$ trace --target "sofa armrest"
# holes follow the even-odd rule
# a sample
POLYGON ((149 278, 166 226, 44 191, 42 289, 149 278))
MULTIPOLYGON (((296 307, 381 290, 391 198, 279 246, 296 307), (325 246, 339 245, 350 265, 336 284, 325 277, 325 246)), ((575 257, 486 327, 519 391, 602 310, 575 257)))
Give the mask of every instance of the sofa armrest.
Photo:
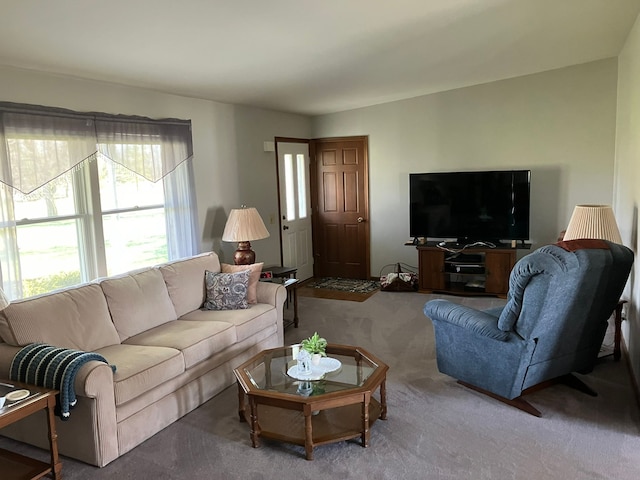
MULTIPOLYGON (((74 385, 76 395, 93 398, 96 398, 102 395, 110 396, 113 404, 115 405, 114 395, 113 374, 111 367, 103 362, 95 361, 89 361, 78 370, 75 378, 74 385)), ((16 354, 20 351, 22 347, 9 345, 5 343, 0 343, 0 378, 9 379, 11 363, 16 354)))
POLYGON ((284 345, 284 332, 283 313, 284 303, 287 297, 287 293, 285 287, 280 284, 271 282, 263 282, 259 281, 257 285, 257 302, 274 306, 277 313, 277 332, 279 345, 284 345))
POLYGON ((286 289, 281 284, 270 282, 259 281, 257 284, 257 303, 268 304, 274 306, 278 306, 281 302, 283 305, 286 298, 286 289), (283 298, 278 298, 281 294, 283 298))
MULTIPOLYGON (((73 412, 70 422, 62 422, 58 429, 63 433, 67 427, 73 431, 75 427, 82 433, 77 441, 87 444, 77 450, 90 452, 87 458, 82 458, 86 462, 101 466, 105 465, 119 456, 117 437, 117 429, 113 377, 113 372, 110 366, 102 362, 96 361, 90 361, 81 367, 76 374, 74 385, 76 395, 86 399, 79 398, 83 408, 77 407, 90 415, 91 419, 82 418, 81 425, 76 424, 73 412)), ((22 347, 16 347, 0 342, 0 378, 9 378, 10 366, 13 358, 22 347)), ((29 436, 29 432, 17 434, 25 442, 29 436)), ((81 418, 84 414, 76 412, 75 416, 81 418)))
POLYGON ((10 371, 11 363, 14 357, 22 347, 16 346, 12 346, 8 344, 4 343, 0 343, 0 378, 6 379, 10 379, 10 371))
POLYGON ((438 299, 427 302, 424 307, 424 314, 433 321, 440 321, 467 329, 479 335, 502 341, 508 340, 511 333, 503 331, 498 328, 498 318, 489 313, 477 310, 445 300, 438 299))
POLYGON ((114 375, 110 365, 99 361, 89 361, 79 369, 75 377, 74 386, 76 395, 91 398, 105 398, 115 405, 113 375, 114 375))

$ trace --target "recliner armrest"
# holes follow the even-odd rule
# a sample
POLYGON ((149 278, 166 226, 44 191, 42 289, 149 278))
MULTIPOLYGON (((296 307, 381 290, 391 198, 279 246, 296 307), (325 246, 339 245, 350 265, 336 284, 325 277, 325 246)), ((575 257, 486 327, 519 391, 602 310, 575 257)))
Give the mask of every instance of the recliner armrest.
POLYGON ((427 302, 424 307, 424 314, 433 321, 441 321, 470 330, 482 336, 502 341, 506 341, 510 336, 510 332, 501 331, 498 327, 498 318, 488 313, 474 309, 445 300, 438 299, 427 302))

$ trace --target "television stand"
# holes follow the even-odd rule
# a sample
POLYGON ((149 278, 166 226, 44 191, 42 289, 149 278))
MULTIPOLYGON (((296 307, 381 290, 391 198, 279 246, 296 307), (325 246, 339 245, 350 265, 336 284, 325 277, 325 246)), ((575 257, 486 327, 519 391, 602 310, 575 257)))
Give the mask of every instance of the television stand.
POLYGON ((509 288, 509 276, 516 262, 516 249, 509 246, 498 246, 494 248, 486 246, 468 247, 459 252, 448 251, 439 246, 437 242, 428 242, 427 244, 417 246, 419 261, 419 292, 424 293, 443 293, 468 296, 479 295, 494 296, 505 298, 509 288))

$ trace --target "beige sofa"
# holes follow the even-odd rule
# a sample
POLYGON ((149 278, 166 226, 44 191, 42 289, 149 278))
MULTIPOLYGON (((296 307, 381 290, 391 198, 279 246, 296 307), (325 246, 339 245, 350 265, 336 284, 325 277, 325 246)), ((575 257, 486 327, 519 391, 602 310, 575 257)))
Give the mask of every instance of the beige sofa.
MULTIPOLYGON (((273 283, 257 282, 257 302, 247 309, 217 311, 201 310, 205 297, 205 270, 220 272, 220 263, 216 254, 208 253, 193 257, 14 302, 0 314, 0 378, 8 378, 11 360, 21 346, 36 342, 100 353, 117 368, 115 374, 106 363, 92 361, 84 365, 76 375, 75 388, 78 402, 67 421, 56 420, 60 453, 97 466, 104 466, 211 398, 234 382, 232 369, 263 349, 283 345, 283 305, 287 294, 283 286, 273 283)), ((42 416, 34 415, 1 431, 3 435, 46 448, 46 425, 42 416)))

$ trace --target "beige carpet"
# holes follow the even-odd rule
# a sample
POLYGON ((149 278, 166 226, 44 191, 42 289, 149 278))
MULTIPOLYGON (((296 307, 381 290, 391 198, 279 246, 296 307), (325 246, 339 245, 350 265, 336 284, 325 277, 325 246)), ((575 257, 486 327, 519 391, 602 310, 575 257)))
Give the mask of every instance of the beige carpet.
MULTIPOLYGON (((257 449, 251 449, 247 425, 237 421, 237 390, 232 387, 102 470, 64 458, 63 475, 66 480, 89 479, 320 479, 471 479, 605 479, 634 480, 640 477, 640 416, 624 362, 615 363, 610 356, 602 360, 593 373, 581 378, 600 394, 593 398, 563 386, 555 386, 529 395, 527 399, 543 413, 543 418, 536 418, 458 385, 453 379, 438 373, 435 363, 433 333, 430 321, 422 315, 422 304, 434 296, 415 293, 378 292, 363 303, 305 297, 299 298, 300 328, 287 328, 286 343, 295 343, 317 331, 331 342, 360 345, 372 351, 390 365, 387 384, 388 420, 376 422, 371 431, 371 446, 365 450, 355 441, 316 447, 313 461, 306 461, 301 447, 266 441, 257 449)), ((503 300, 478 298, 468 299, 449 297, 472 306, 488 307, 502 304, 503 300)), ((17 447, 14 442, 2 439, 0 445, 17 447)), ((18 445, 20 451, 34 453, 34 449, 18 445)), ((35 451, 41 458, 46 459, 44 452, 35 451)))

